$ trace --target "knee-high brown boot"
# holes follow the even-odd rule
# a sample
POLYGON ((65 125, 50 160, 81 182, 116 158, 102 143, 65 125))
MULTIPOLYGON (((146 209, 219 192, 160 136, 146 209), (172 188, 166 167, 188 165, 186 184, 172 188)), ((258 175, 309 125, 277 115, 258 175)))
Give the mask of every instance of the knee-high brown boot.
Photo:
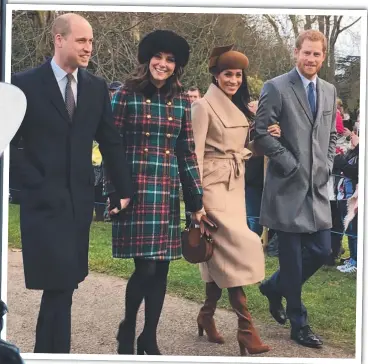
POLYGON ((236 313, 238 317, 238 326, 237 339, 239 344, 240 350, 240 356, 246 356, 246 349, 249 354, 258 354, 270 351, 270 347, 262 343, 262 342, 254 326, 253 327, 251 316, 248 310, 246 296, 244 292, 242 287, 234 287, 228 289, 230 303, 232 307, 236 313))
POLYGON ((220 333, 216 330, 215 322, 213 317, 217 306, 217 302, 221 297, 222 291, 215 282, 206 283, 206 299, 204 304, 199 313, 197 319, 199 336, 203 336, 203 330, 207 333, 208 341, 216 343, 223 344, 224 343, 224 339, 220 333))

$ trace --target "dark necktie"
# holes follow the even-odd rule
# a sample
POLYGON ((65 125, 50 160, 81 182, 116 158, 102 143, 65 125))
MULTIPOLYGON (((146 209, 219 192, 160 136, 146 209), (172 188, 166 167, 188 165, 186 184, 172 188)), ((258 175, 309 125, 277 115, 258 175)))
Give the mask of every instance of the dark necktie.
POLYGON ((314 92, 314 83, 312 82, 310 82, 308 86, 308 99, 311 111, 314 119, 316 115, 316 104, 314 92))
POLYGON ((74 112, 75 110, 75 101, 74 96, 71 85, 73 79, 73 75, 68 73, 67 78, 68 79, 65 91, 65 102, 67 111, 69 115, 71 121, 72 121, 74 112))

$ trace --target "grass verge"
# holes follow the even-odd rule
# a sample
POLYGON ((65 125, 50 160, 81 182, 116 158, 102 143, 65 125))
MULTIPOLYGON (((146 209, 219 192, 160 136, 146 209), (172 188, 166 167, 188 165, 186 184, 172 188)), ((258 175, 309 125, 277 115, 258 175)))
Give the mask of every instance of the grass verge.
MULTIPOLYGON (((341 273, 334 268, 323 267, 303 286, 303 301, 308 309, 310 322, 314 331, 321 335, 328 343, 351 351, 355 351, 356 299, 356 276, 341 273)), ((134 266, 132 259, 113 259, 111 255, 111 225, 107 223, 92 223, 90 239, 90 270, 127 279, 131 275, 134 266)), ((204 298, 204 285, 201 279, 197 266, 188 263, 183 259, 172 263, 170 268, 168 290, 170 294, 182 297, 198 302, 202 302, 204 298)), ((259 292, 256 286, 248 286, 245 290, 249 300, 249 308, 252 314, 257 320, 266 323, 273 322, 269 314, 267 301, 259 292)), ((21 248, 19 222, 19 206, 9 204, 9 247, 21 248)), ((266 257, 266 277, 270 276, 278 267, 277 258, 266 257)), ((219 303, 219 307, 230 309, 227 293, 225 291, 219 303)), ((347 245, 346 238, 343 245, 347 245)))

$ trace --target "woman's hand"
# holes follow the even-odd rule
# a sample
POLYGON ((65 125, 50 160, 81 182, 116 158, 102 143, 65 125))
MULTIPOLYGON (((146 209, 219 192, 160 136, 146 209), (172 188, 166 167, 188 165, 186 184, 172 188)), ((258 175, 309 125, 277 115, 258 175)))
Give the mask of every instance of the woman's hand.
POLYGON ((351 132, 351 144, 354 149, 359 143, 359 136, 357 135, 353 132, 352 134, 351 132))
POLYGON ((344 130, 343 135, 346 137, 350 137, 352 133, 349 129, 345 127, 344 130))
POLYGON ((269 126, 267 130, 270 134, 270 135, 274 137, 279 138, 281 137, 281 128, 280 128, 278 123, 276 123, 274 124, 269 126))
POLYGON ((203 235, 205 231, 208 236, 209 234, 209 232, 207 228, 205 228, 205 226, 202 220, 202 216, 206 216, 206 213, 204 208, 202 208, 202 209, 196 212, 192 213, 192 217, 191 215, 192 221, 196 224, 200 226, 201 235, 202 233, 203 235))

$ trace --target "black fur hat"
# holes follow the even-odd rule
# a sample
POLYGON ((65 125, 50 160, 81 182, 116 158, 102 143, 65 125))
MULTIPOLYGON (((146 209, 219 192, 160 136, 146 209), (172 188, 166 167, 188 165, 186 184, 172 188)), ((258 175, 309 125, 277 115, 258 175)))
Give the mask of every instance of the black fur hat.
POLYGON ((190 49, 189 45, 185 39, 172 31, 166 30, 156 30, 144 36, 140 43, 138 47, 138 60, 141 65, 147 62, 156 54, 160 52, 167 52, 173 53, 177 67, 178 66, 184 67, 187 64, 189 59, 190 49))

